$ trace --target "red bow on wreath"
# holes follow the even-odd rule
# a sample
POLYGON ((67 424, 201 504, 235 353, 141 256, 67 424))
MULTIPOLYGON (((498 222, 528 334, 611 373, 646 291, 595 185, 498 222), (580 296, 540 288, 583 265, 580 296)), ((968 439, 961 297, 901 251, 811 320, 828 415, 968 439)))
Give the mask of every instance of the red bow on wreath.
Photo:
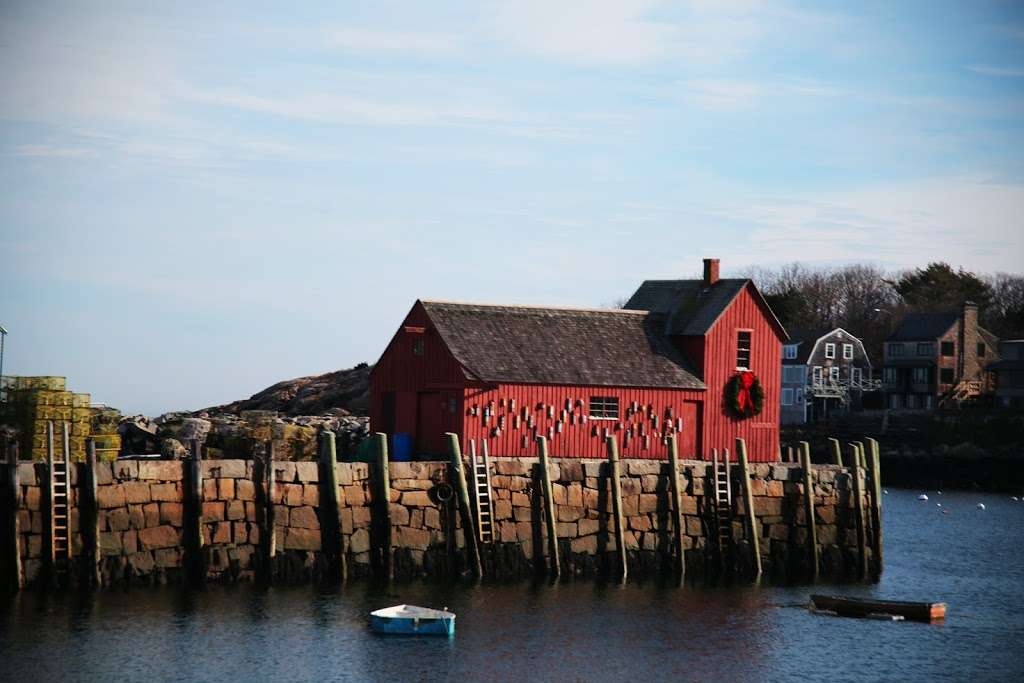
POLYGON ((744 371, 740 373, 740 380, 738 389, 737 400, 738 407, 740 412, 744 413, 748 413, 748 406, 751 411, 754 410, 754 402, 751 393, 751 388, 755 381, 755 374, 751 371, 744 371))

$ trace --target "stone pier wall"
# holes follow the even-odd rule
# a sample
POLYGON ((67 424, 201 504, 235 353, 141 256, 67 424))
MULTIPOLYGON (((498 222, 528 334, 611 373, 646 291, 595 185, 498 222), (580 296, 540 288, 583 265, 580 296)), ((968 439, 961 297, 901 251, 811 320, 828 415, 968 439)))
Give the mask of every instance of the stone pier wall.
MULTIPOLYGON (((268 539, 259 469, 247 460, 210 460, 202 462, 202 565, 210 580, 250 580, 270 570, 277 581, 313 579, 323 570, 319 464, 312 462, 275 462, 274 529, 276 552, 270 567, 264 566, 268 539)), ((189 558, 185 548, 187 462, 175 461, 123 461, 97 464, 101 567, 104 583, 173 581, 182 578, 189 558)), ((452 575, 466 569, 463 539, 455 501, 440 501, 438 485, 448 479, 446 462, 391 463, 389 512, 396 577, 452 575)), ((556 458, 549 467, 564 573, 587 576, 601 571, 615 550, 607 462, 556 458)), ((545 567, 546 545, 537 459, 494 457, 491 482, 494 499, 494 543, 482 546, 485 575, 502 577, 527 575, 545 567)), ((802 472, 798 464, 753 464, 751 483, 766 573, 791 577, 807 571, 807 526, 804 518, 802 472)), ((623 512, 626 520, 624 539, 634 571, 656 570, 668 564, 672 553, 672 513, 667 462, 626 460, 622 465, 623 512)), ((830 465, 813 466, 817 527, 824 576, 850 576, 856 566, 855 512, 851 471, 830 465)), ((337 464, 340 527, 350 577, 375 574, 384 510, 372 500, 371 466, 363 463, 337 464)), ((681 464, 687 569, 690 576, 710 575, 722 570, 712 535, 710 464, 687 460, 681 464)), ((23 463, 18 466, 21 503, 15 514, 24 582, 30 586, 46 575, 46 468, 42 463, 23 463)), ((740 569, 749 561, 745 517, 739 485, 739 467, 733 466, 733 549, 728 558, 740 569)), ((84 464, 71 467, 71 521, 74 563, 83 561, 78 482, 84 479, 84 464)), ((0 503, 1 529, 9 529, 10 508, 0 503)), ((12 541, 8 532, 0 532, 6 558, 12 541)), ((74 582, 79 567, 73 566, 69 575, 74 582)))

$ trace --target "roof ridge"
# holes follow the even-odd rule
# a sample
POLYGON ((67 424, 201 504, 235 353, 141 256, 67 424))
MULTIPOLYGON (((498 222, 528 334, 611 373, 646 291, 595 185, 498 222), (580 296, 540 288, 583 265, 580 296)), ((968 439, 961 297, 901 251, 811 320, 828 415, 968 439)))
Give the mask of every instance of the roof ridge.
POLYGON ((531 304, 508 304, 429 299, 420 299, 421 304, 432 304, 481 307, 486 308, 515 308, 533 310, 603 313, 637 315, 648 315, 652 311, 644 310, 609 308, 595 308, 564 306, 554 306, 531 304))

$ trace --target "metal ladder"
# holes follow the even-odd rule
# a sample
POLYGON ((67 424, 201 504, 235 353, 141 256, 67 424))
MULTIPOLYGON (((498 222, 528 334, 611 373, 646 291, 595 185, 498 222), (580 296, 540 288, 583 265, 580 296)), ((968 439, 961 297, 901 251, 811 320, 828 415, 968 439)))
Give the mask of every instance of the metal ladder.
POLYGON ((52 542, 51 554, 53 571, 56 579, 62 582, 70 568, 71 558, 69 484, 70 438, 70 431, 68 423, 63 423, 62 444, 62 460, 54 460, 53 435, 53 421, 48 423, 48 456, 50 467, 51 538, 52 542))
POLYGON ((476 505, 477 524, 479 540, 483 543, 492 543, 494 538, 494 528, 492 494, 489 473, 489 458, 487 440, 481 441, 482 455, 478 458, 475 440, 470 440, 470 446, 471 466, 474 480, 474 494, 476 505))
POLYGON ((714 490, 714 510, 716 537, 720 565, 724 569, 726 565, 726 559, 730 552, 732 540, 732 499, 729 454, 728 449, 722 449, 722 456, 720 460, 716 449, 712 449, 714 490))

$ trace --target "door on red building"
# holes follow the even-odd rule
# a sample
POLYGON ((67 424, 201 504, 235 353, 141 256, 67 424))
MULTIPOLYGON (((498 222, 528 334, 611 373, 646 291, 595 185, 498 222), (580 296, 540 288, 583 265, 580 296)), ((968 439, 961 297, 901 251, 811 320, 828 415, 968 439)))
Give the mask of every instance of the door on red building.
POLYGON ((440 392, 435 391, 431 392, 419 392, 417 396, 417 410, 416 453, 442 454, 443 449, 445 425, 442 413, 442 397, 440 392))

